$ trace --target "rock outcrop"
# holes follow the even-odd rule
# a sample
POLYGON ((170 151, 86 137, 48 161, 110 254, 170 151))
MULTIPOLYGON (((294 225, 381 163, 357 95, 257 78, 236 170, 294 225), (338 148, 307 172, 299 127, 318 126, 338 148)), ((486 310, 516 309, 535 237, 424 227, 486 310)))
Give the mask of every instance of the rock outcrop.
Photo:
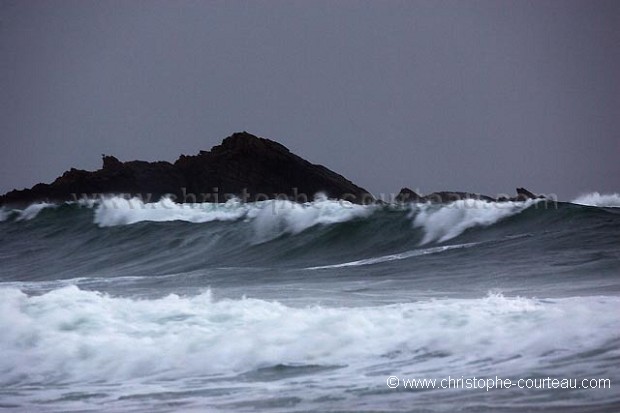
POLYGON ((412 203, 425 202, 424 197, 409 188, 405 187, 400 190, 400 191, 396 197, 394 202, 401 203, 412 203))
POLYGON ((193 156, 182 155, 175 163, 138 161, 122 162, 112 156, 103 155, 103 168, 92 172, 72 168, 50 184, 38 184, 29 189, 12 191, 0 197, 0 205, 25 204, 40 201, 73 201, 86 197, 90 198, 107 194, 122 194, 126 196, 139 196, 148 201, 155 201, 168 194, 177 202, 223 202, 235 196, 245 201, 279 198, 286 198, 302 202, 313 199, 314 194, 321 192, 332 198, 344 199, 357 203, 367 203, 375 200, 369 192, 336 173, 323 166, 313 164, 292 153, 284 146, 271 140, 257 137, 246 132, 241 132, 228 137, 219 145, 193 156))
POLYGON ((515 197, 503 197, 495 198, 485 195, 474 193, 451 191, 444 191, 436 192, 426 195, 421 195, 410 189, 405 187, 400 190, 399 194, 395 197, 395 202, 400 203, 423 203, 427 202, 436 203, 447 203, 459 200, 465 200, 472 199, 493 202, 520 201, 524 201, 528 199, 544 199, 545 197, 536 195, 524 188, 516 188, 517 196, 515 197))
POLYGON ((344 199, 359 203, 367 203, 375 200, 369 192, 334 172, 323 166, 313 164, 290 152, 285 146, 265 138, 259 138, 244 132, 235 134, 227 138, 219 145, 214 147, 209 152, 202 151, 196 156, 181 156, 175 163, 175 168, 181 172, 186 179, 186 185, 188 193, 197 194, 204 192, 214 194, 231 193, 250 201, 276 197, 280 194, 284 194, 290 199, 301 201, 312 200, 314 194, 321 192, 332 198, 344 199))

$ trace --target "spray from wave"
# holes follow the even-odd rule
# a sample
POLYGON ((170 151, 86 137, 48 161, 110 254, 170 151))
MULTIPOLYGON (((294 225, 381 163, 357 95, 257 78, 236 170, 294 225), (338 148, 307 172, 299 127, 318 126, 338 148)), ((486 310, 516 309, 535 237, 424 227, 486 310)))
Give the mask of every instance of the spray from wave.
POLYGON ((133 224, 146 221, 155 222, 182 221, 194 223, 202 223, 214 221, 232 221, 242 218, 247 212, 247 206, 232 199, 224 204, 212 203, 188 204, 178 204, 167 198, 162 198, 159 202, 147 203, 137 198, 128 199, 118 197, 104 198, 95 206, 94 215, 94 223, 102 227, 107 227, 133 224))
POLYGON ((571 203, 576 204, 588 206, 605 207, 620 207, 620 194, 616 193, 608 194, 601 194, 598 192, 594 192, 588 194, 582 195, 571 201, 571 203))
POLYGON ((353 204, 345 201, 336 201, 323 198, 310 203, 300 204, 284 200, 275 200, 256 203, 248 209, 248 219, 252 220, 253 227, 257 236, 257 241, 262 242, 276 238, 285 233, 296 235, 307 229, 317 225, 331 225, 348 221, 358 218, 367 218, 377 209, 372 206, 365 206, 353 204))
POLYGON ((459 200, 447 205, 438 206, 427 204, 418 204, 412 211, 413 225, 424 229, 425 234, 421 242, 422 246, 433 241, 442 242, 455 238, 468 229, 478 226, 489 226, 503 219, 521 212, 538 202, 537 200, 530 200, 522 202, 490 202, 478 200, 459 200))
POLYGON ((307 229, 319 225, 328 225, 345 222, 357 218, 365 218, 370 216, 376 208, 369 206, 356 205, 346 201, 330 200, 323 196, 318 196, 315 201, 301 204, 285 200, 271 200, 249 203, 242 203, 234 199, 222 204, 212 203, 178 204, 165 198, 155 203, 146 203, 138 199, 109 198, 104 200, 95 206, 94 222, 101 227, 125 225, 148 221, 155 222, 184 221, 194 223, 203 223, 217 221, 242 221, 251 222, 254 233, 254 242, 261 243, 278 237, 284 234, 298 234, 307 229))
MULTIPOLYGON (((140 222, 157 222, 180 221, 195 223, 203 223, 217 221, 235 221, 242 220, 251 222, 259 242, 276 238, 284 234, 297 234, 317 225, 331 225, 357 219, 367 218, 382 207, 376 205, 365 206, 318 197, 315 201, 301 204, 285 200, 272 200, 250 203, 241 203, 235 199, 222 204, 210 203, 188 204, 178 204, 166 198, 154 203, 145 203, 139 199, 128 199, 115 197, 101 200, 94 207, 94 222, 101 227, 128 225, 140 222)), ((414 227, 422 228, 425 233, 421 245, 434 241, 442 242, 455 238, 468 229, 479 226, 489 226, 505 218, 519 213, 538 202, 536 199, 522 202, 490 202, 475 200, 462 200, 447 204, 438 205, 424 204, 412 204, 410 212, 414 227)), ((29 217, 34 217, 46 205, 37 207, 34 211, 23 211, 29 217)))

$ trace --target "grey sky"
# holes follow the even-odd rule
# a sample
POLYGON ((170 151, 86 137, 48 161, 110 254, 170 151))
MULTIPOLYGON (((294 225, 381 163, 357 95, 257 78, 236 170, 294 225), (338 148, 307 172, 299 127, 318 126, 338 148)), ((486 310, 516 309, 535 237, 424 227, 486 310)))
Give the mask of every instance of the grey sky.
POLYGON ((565 200, 587 191, 620 192, 620 1, 292 1, 25 1, 0 1, 0 120, 1 124, 0 192, 50 181, 71 167, 93 170, 100 167, 102 153, 115 155, 122 160, 175 160, 180 153, 193 154, 217 144, 224 137, 241 130, 277 140, 310 161, 326 165, 374 193, 398 191, 402 185, 423 191, 462 190, 496 194, 524 185, 536 192, 555 193, 565 200))

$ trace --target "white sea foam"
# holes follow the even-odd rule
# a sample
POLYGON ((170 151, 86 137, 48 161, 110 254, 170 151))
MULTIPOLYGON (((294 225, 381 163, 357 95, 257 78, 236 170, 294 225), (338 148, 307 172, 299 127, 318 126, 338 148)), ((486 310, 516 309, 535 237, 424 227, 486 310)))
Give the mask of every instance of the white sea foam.
MULTIPOLYGON (((108 381, 152 377, 164 379, 241 372, 274 365, 369 365, 398 354, 405 359, 427 353, 440 353, 444 355, 438 360, 431 358, 428 362, 450 367, 452 373, 476 360, 499 360, 519 357, 519 367, 534 368, 544 358, 562 357, 601 347, 607 342, 620 339, 620 299, 616 297, 593 297, 547 300, 512 298, 494 295, 479 299, 448 299, 374 307, 342 308, 307 307, 297 308, 258 299, 214 300, 209 292, 193 297, 170 296, 151 300, 116 298, 71 286, 37 296, 28 296, 14 288, 0 288, 0 384, 57 383, 108 381)), ((493 364, 499 372, 500 364, 493 364)))
POLYGON ((537 200, 529 200, 522 202, 490 202, 479 200, 459 200, 446 205, 418 204, 412 207, 411 217, 413 218, 413 226, 422 228, 425 234, 421 244, 423 245, 433 241, 442 242, 452 239, 463 233, 467 229, 478 226, 488 226, 496 223, 501 220, 521 212, 538 202, 537 200))
POLYGON ((571 203, 582 205, 590 206, 605 207, 620 207, 620 194, 616 193, 608 194, 601 194, 598 192, 591 193, 582 195, 571 201, 571 203))
POLYGON ((393 261, 406 259, 418 256, 440 253, 446 251, 456 249, 469 248, 480 243, 465 243, 467 244, 462 244, 441 246, 421 249, 417 249, 396 254, 387 255, 354 261, 337 264, 305 268, 311 270, 337 268, 361 266, 393 261))
POLYGON ((175 221, 183 221, 197 223, 237 220, 246 214, 247 208, 234 199, 223 204, 213 203, 189 204, 178 204, 167 198, 162 198, 159 202, 147 203, 137 198, 128 199, 120 197, 111 197, 100 200, 95 207, 94 222, 102 227, 125 225, 146 221, 158 222, 175 221))
POLYGON ((216 221, 230 221, 242 219, 251 221, 258 242, 269 240, 285 233, 296 234, 316 225, 323 225, 343 222, 359 217, 369 216, 375 208, 371 206, 356 205, 346 201, 331 200, 321 197, 312 202, 301 204, 284 200, 271 200, 252 203, 241 203, 234 199, 223 204, 211 203, 189 204, 177 204, 165 198, 155 203, 145 203, 138 198, 128 199, 115 197, 101 200, 95 207, 94 222, 103 227, 133 224, 138 222, 149 221, 161 222, 166 221, 183 221, 197 223, 216 221))
POLYGON ((256 235, 256 240, 260 242, 274 238, 285 233, 296 234, 316 225, 324 225, 345 222, 357 218, 369 217, 376 208, 372 206, 366 206, 358 205, 345 201, 330 200, 323 197, 312 202, 301 204, 285 200, 272 200, 251 204, 248 213, 248 219, 252 220, 252 224, 256 235))

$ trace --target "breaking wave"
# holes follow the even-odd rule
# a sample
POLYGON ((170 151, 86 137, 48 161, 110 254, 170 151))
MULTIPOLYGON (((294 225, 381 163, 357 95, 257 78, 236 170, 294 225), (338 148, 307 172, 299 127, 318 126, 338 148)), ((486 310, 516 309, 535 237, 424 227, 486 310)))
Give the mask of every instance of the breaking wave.
POLYGON ((210 291, 191 297, 172 295, 158 299, 117 298, 93 291, 83 291, 74 286, 55 290, 39 296, 29 296, 14 288, 0 288, 0 346, 3 356, 0 360, 0 379, 3 386, 20 384, 87 382, 152 377, 167 379, 243 372, 271 366, 288 365, 344 366, 353 363, 369 366, 381 359, 404 359, 423 356, 418 366, 450 365, 444 358, 453 358, 462 364, 453 366, 455 371, 474 361, 486 360, 494 363, 496 371, 502 370, 502 361, 521 356, 521 368, 530 368, 544 360, 549 362, 594 348, 605 348, 608 342, 620 339, 620 300, 616 297, 594 297, 547 300, 508 298, 495 294, 479 299, 445 299, 374 307, 330 308, 316 306, 297 308, 259 299, 213 299, 210 291), (559 342, 563 343, 561 352, 554 354, 559 342))
POLYGON ((214 221, 232 221, 243 219, 259 221, 256 226, 259 230, 268 232, 276 228, 281 228, 283 232, 295 234, 315 225, 337 223, 346 221, 357 217, 367 217, 372 213, 373 207, 356 205, 346 201, 338 201, 320 198, 312 202, 301 204, 285 200, 271 200, 252 203, 241 203, 235 199, 222 204, 210 203, 184 204, 178 204, 166 198, 154 203, 145 203, 139 199, 109 198, 101 201, 95 208, 94 222, 102 227, 133 224, 139 222, 149 221, 153 222, 182 221, 197 223, 202 223, 214 221))
POLYGON ((458 236, 468 229, 478 226, 489 226, 503 219, 521 212, 538 202, 537 200, 530 200, 523 202, 490 202, 478 200, 460 200, 449 204, 439 206, 428 204, 418 205, 412 212, 414 226, 423 228, 425 233, 421 243, 426 244, 432 241, 444 242, 458 236))
POLYGON ((620 207, 620 194, 616 193, 608 194, 601 194, 598 192, 594 192, 588 194, 582 195, 575 199, 571 201, 574 204, 589 206, 604 207, 620 207))
POLYGON ((52 274, 63 279, 91 275, 101 276, 175 273, 215 267, 272 265, 278 263, 304 268, 327 268, 358 267, 440 254, 455 254, 466 246, 486 247, 505 239, 550 230, 574 232, 574 220, 579 218, 582 236, 595 229, 603 214, 615 222, 615 211, 585 207, 567 203, 549 207, 537 200, 514 202, 457 201, 449 204, 359 205, 321 198, 303 205, 278 199, 247 204, 232 200, 224 204, 175 204, 167 198, 155 203, 145 203, 138 199, 110 198, 91 203, 63 204, 34 204, 22 210, 1 210, 3 231, 0 236, 5 251, 0 274, 8 280, 24 281, 44 278, 52 274), (47 263, 42 266, 24 258, 32 248, 39 250, 38 259, 47 263))
POLYGON ((320 198, 302 205, 278 200, 259 203, 175 204, 166 199, 148 204, 137 199, 113 198, 69 204, 35 204, 23 210, 0 208, 0 406, 19 411, 270 411, 383 410, 391 404, 419 410, 438 402, 436 411, 453 411, 455 406, 470 406, 470 411, 484 411, 508 404, 511 410, 561 411, 570 404, 580 411, 590 411, 594 401, 610 412, 620 402, 615 392, 522 392, 506 398, 502 392, 442 392, 440 401, 434 392, 393 392, 386 388, 386 377, 502 376, 507 377, 600 377, 618 381, 620 322, 618 239, 620 220, 618 210, 565 203, 460 201, 448 204, 390 205, 361 206, 320 198))

